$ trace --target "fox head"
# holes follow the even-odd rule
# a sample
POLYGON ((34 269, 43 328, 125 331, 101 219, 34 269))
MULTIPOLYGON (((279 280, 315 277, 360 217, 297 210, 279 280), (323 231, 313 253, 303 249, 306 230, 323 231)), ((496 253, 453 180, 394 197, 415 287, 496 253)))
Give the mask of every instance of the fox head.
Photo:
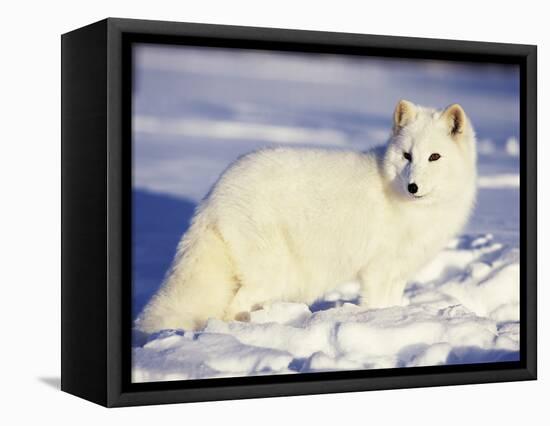
POLYGON ((419 106, 402 99, 397 105, 394 112, 393 129, 384 157, 383 166, 385 177, 390 183, 391 188, 399 194, 403 200, 422 204, 459 199, 461 195, 470 196, 475 192, 476 178, 476 150, 475 133, 466 114, 460 105, 454 104, 440 111, 419 106))

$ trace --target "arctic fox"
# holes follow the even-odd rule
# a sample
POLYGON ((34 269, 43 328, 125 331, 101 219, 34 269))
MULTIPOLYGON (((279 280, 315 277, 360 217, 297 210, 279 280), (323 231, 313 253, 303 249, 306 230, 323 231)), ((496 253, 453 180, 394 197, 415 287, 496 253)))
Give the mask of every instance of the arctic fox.
POLYGON ((360 304, 375 308, 401 304, 406 282, 444 246, 465 224, 473 207, 476 191, 476 144, 474 130, 461 105, 454 104, 441 111, 422 107, 403 100, 397 104, 393 119, 393 130, 387 144, 364 153, 308 149, 265 149, 243 156, 226 170, 196 211, 190 227, 179 243, 174 261, 163 284, 136 321, 137 328, 146 332, 168 329, 201 329, 209 318, 247 320, 251 311, 275 301, 312 303, 327 291, 346 281, 357 280, 361 283, 360 304))

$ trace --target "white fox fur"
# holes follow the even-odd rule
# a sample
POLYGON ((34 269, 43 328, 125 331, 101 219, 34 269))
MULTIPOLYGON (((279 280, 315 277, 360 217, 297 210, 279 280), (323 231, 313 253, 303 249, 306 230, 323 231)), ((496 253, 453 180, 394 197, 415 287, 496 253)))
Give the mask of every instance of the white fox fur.
POLYGON ((474 131, 462 108, 455 104, 442 111, 420 107, 407 101, 400 101, 395 109, 393 131, 387 145, 364 153, 306 149, 268 148, 244 156, 229 167, 197 209, 189 229, 181 239, 173 264, 163 284, 136 321, 136 328, 149 332, 165 329, 195 329, 203 327, 208 318, 245 320, 250 311, 275 301, 311 303, 338 284, 355 279, 361 283, 361 303, 368 307, 385 307, 401 303, 406 282, 444 246, 464 225, 473 206, 476 190, 476 145, 474 131), (409 190, 411 182, 416 184, 417 192, 413 195, 409 190))

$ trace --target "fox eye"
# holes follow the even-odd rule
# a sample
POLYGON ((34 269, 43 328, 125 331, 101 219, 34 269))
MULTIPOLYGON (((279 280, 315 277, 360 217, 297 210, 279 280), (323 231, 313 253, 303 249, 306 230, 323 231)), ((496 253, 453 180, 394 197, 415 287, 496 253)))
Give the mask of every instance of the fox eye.
POLYGON ((406 152, 403 153, 404 158, 408 161, 411 161, 412 159, 412 157, 410 153, 406 152))
POLYGON ((429 161, 432 162, 432 161, 436 161, 441 158, 441 155, 438 153, 432 153, 429 158, 429 161))

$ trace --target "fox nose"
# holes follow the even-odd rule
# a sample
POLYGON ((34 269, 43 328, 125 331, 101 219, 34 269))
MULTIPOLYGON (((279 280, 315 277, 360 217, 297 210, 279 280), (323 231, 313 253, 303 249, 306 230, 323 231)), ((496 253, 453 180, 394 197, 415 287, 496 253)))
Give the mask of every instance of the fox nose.
POLYGON ((413 194, 417 193, 418 189, 418 186, 414 183, 410 183, 407 188, 410 193, 413 194))

